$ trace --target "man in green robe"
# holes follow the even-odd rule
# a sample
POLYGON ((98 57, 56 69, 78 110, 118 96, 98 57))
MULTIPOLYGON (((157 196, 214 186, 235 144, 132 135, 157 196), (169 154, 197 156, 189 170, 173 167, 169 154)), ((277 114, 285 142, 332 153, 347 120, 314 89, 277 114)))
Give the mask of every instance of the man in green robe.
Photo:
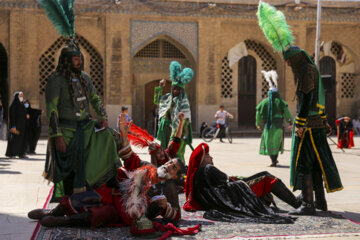
POLYGON ((277 160, 279 152, 282 154, 284 151, 284 135, 283 124, 284 118, 286 122, 291 124, 292 120, 292 117, 287 105, 286 101, 281 98, 278 92, 277 85, 277 75, 275 71, 263 72, 266 80, 269 82, 270 88, 268 92, 268 98, 264 99, 257 105, 256 110, 256 127, 261 131, 263 126, 263 132, 261 138, 260 151, 258 152, 262 155, 269 155, 272 162, 270 167, 276 167, 278 160, 277 160))
POLYGON ((180 112, 184 113, 184 119, 183 132, 181 138, 181 144, 176 156, 181 159, 185 164, 185 160, 184 156, 186 145, 192 143, 192 138, 191 115, 190 106, 185 89, 185 84, 189 83, 193 76, 193 71, 189 68, 182 69, 181 65, 177 61, 172 61, 170 65, 170 76, 172 83, 171 92, 164 95, 162 95, 163 88, 166 84, 164 79, 160 81, 159 87, 155 87, 154 98, 154 103, 159 106, 159 125, 157 135, 157 139, 161 142, 161 146, 164 150, 168 148, 169 141, 175 134, 180 121, 178 117, 180 112))
POLYGON ((327 140, 326 130, 327 122, 325 111, 325 97, 323 85, 319 70, 305 51, 296 46, 290 46, 283 54, 284 59, 291 68, 293 72, 295 79, 297 103, 297 115, 294 122, 291 158, 290 177, 291 185, 294 187, 294 191, 301 188, 303 197, 303 203, 299 208, 288 213, 295 215, 316 215, 315 208, 322 210, 327 210, 327 205, 324 192, 323 181, 324 180, 327 192, 334 192, 343 189, 340 177, 330 149, 327 140), (315 192, 315 204, 313 198, 313 189, 315 192))
POLYGON ((45 166, 44 177, 50 181, 54 181, 54 187, 53 202, 65 195, 85 191, 87 187, 99 187, 117 174, 117 168, 121 165, 117 152, 117 146, 120 150, 120 138, 116 132, 108 128, 107 117, 103 104, 100 98, 96 93, 95 88, 90 78, 83 70, 83 56, 78 45, 75 40, 70 39, 67 44, 61 51, 58 65, 55 72, 49 77, 46 89, 46 112, 49 123, 49 132, 48 151, 45 166), (90 113, 90 104, 101 119, 100 121, 91 118, 90 113))

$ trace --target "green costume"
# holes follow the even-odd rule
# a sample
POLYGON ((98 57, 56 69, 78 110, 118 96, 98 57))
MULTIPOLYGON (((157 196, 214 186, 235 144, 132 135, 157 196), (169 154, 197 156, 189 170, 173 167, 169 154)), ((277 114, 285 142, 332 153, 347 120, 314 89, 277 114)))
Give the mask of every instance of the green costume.
POLYGON ((258 152, 262 155, 276 155, 280 152, 282 154, 284 150, 283 145, 284 141, 283 134, 283 123, 284 119, 290 123, 292 119, 287 103, 281 98, 278 92, 268 91, 268 97, 260 102, 256 108, 256 126, 265 126, 261 138, 260 151, 258 152))
POLYGON ((301 189, 300 174, 309 174, 315 171, 321 172, 324 180, 327 192, 339 191, 343 188, 337 168, 327 141, 326 131, 325 126, 327 121, 325 111, 325 95, 322 80, 318 69, 306 52, 296 47, 291 47, 284 55, 284 59, 291 59, 295 67, 300 65, 299 70, 294 69, 297 101, 297 115, 294 122, 295 126, 304 128, 304 132, 301 138, 297 136, 293 129, 291 160, 291 168, 290 183, 294 190, 301 189))
POLYGON ((73 1, 50 1, 42 0, 40 2, 49 18, 62 36, 68 37, 66 45, 61 51, 56 71, 49 77, 46 89, 46 112, 49 124, 49 134, 48 149, 45 166, 44 177, 50 181, 54 182, 54 192, 52 202, 60 197, 85 190, 87 186, 97 188, 116 175, 117 169, 121 164, 117 152, 117 148, 121 148, 119 135, 109 129, 102 129, 97 120, 92 120, 90 114, 90 104, 101 119, 108 119, 105 110, 100 98, 96 93, 95 88, 89 76, 83 71, 83 67, 75 68, 72 63, 72 58, 76 56, 84 58, 75 39, 74 24, 73 1), (61 152, 56 149, 56 141, 57 137, 63 137, 66 144, 66 152, 61 152))
POLYGON ((185 119, 183 127, 183 131, 181 139, 181 144, 179 149, 177 155, 184 163, 185 161, 184 156, 186 145, 192 143, 192 137, 191 116, 190 105, 185 90, 185 84, 189 83, 193 77, 193 73, 192 69, 188 68, 181 70, 181 66, 178 62, 174 61, 170 65, 170 77, 172 81, 172 89, 175 85, 180 88, 180 92, 178 96, 173 97, 172 92, 162 95, 163 88, 159 87, 155 87, 154 98, 154 103, 159 106, 159 125, 157 134, 157 138, 161 143, 161 147, 165 150, 168 146, 169 140, 175 135, 178 125, 180 121, 177 115, 181 112, 184 113, 184 117, 185 119))
POLYGON ((302 205, 294 211, 290 211, 289 214, 298 215, 316 215, 315 208, 326 211, 327 207, 323 184, 324 180, 327 192, 339 191, 343 188, 337 168, 327 141, 326 128, 327 121, 325 111, 325 97, 323 85, 320 73, 317 67, 305 51, 296 46, 290 45, 293 41, 292 33, 283 13, 267 3, 260 2, 257 14, 259 21, 259 25, 268 40, 276 51, 282 52, 284 60, 291 66, 295 79, 297 103, 297 115, 294 121, 293 136, 291 152, 290 183, 294 190, 301 189, 303 198, 302 205), (313 189, 315 192, 315 203, 313 197, 313 189))

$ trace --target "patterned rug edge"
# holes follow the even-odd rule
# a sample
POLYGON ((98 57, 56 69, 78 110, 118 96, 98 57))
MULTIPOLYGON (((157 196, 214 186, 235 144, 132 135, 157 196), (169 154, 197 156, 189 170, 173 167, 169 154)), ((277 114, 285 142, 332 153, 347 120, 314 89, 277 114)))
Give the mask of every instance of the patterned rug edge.
MULTIPOLYGON (((40 229, 40 221, 38 221, 31 237, 30 240, 34 240, 36 239, 40 229)), ((44 209, 48 208, 49 202, 53 192, 53 188, 54 188, 53 186, 50 190, 45 202, 42 209, 44 209)))

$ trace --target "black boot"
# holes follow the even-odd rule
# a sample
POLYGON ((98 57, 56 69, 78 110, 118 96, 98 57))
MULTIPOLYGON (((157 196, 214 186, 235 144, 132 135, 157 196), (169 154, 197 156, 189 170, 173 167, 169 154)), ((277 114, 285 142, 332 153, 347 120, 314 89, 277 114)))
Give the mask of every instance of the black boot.
POLYGON ((56 216, 47 216, 41 219, 40 224, 46 227, 58 227, 62 226, 79 227, 90 227, 91 223, 89 219, 89 213, 87 212, 83 212, 85 213, 76 214, 69 216, 64 216, 60 217, 56 216))
POLYGON ((276 166, 278 162, 277 160, 278 156, 279 155, 270 155, 270 156, 272 163, 270 166, 271 167, 276 167, 276 166))
POLYGON ((321 172, 313 172, 312 176, 313 178, 313 186, 315 193, 315 207, 320 210, 325 211, 327 211, 327 203, 325 197, 322 174, 321 172))
POLYGON ((303 201, 300 207, 288 213, 290 215, 316 215, 316 213, 313 200, 313 192, 312 179, 312 175, 308 174, 306 175, 302 175, 301 177, 302 187, 302 191, 303 201))
POLYGON ((301 198, 298 198, 294 196, 294 195, 279 178, 271 190, 272 193, 277 197, 288 204, 295 208, 296 208, 300 207, 301 203, 301 198))
POLYGON ((30 219, 39 220, 46 216, 63 216, 65 215, 63 211, 60 206, 60 204, 58 204, 55 208, 50 210, 48 209, 37 209, 33 210, 28 213, 28 216, 30 219))

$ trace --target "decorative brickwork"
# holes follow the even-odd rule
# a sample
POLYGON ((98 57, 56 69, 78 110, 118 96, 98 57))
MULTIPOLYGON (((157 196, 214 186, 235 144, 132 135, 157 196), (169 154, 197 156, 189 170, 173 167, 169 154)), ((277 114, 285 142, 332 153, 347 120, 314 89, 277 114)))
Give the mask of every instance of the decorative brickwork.
MULTIPOLYGON (((76 39, 80 46, 81 50, 87 52, 90 57, 89 63, 90 65, 90 71, 89 73, 98 94, 102 97, 104 96, 104 90, 103 67, 103 60, 101 56, 89 42, 84 38, 82 36, 76 35, 76 39)), ((57 59, 55 61, 55 56, 58 51, 63 47, 65 43, 65 39, 62 37, 60 37, 42 54, 39 60, 39 92, 42 96, 44 94, 48 78, 51 74, 56 69, 57 59)))

